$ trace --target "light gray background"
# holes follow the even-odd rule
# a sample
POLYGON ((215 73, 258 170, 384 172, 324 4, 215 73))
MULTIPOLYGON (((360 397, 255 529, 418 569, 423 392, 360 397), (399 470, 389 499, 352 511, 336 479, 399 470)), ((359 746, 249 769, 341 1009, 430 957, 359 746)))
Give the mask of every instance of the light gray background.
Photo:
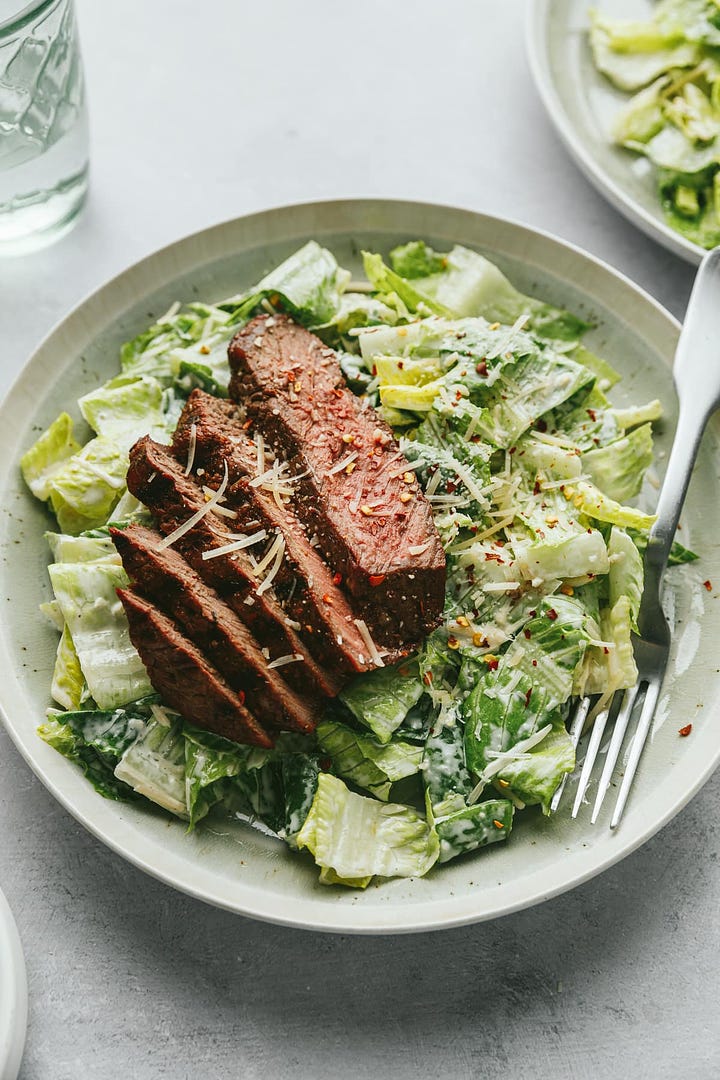
MULTIPOLYGON (((0 730, 0 882, 16 915, 27 957, 31 1016, 22 1080, 209 1078, 461 1077, 554 1078, 710 1078, 720 1075, 718 928, 720 777, 712 779, 680 817, 633 857, 575 892, 499 922, 430 935, 371 939, 319 936, 250 922, 177 895, 106 850, 52 800, 0 730)), ((53 247, 21 259, 0 261, 0 389, 4 390, 41 337, 92 288, 162 244, 222 219, 286 202, 338 196, 383 195, 450 203, 523 220, 581 245, 638 281, 681 318, 693 273, 610 210, 568 160, 538 102, 523 56, 523 7, 519 0, 452 0, 406 3, 269 0, 256 4, 225 0, 78 0, 92 120, 92 190, 88 206, 74 231, 53 247)))

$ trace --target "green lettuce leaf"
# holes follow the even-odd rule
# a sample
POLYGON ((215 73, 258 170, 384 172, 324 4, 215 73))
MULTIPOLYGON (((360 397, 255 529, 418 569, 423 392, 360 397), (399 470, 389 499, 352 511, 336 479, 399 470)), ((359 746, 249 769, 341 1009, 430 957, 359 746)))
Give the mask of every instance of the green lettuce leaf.
POLYGON ((297 840, 298 848, 308 848, 319 867, 331 870, 335 879, 345 883, 367 883, 373 876, 392 877, 421 877, 436 863, 439 852, 439 842, 434 829, 412 809, 400 804, 387 803, 352 793, 340 779, 328 773, 320 773, 318 787, 310 812, 297 840))
POLYGON ((514 807, 510 800, 500 799, 493 799, 456 810, 440 818, 433 818, 440 845, 438 863, 445 863, 458 856, 507 838, 512 828, 514 807))
POLYGON ((182 818, 189 818, 186 795, 185 741, 181 723, 176 723, 169 727, 154 719, 148 725, 145 731, 124 752, 114 771, 114 776, 151 801, 182 818))
POLYGON ((549 815, 552 797, 563 778, 575 768, 575 748, 560 716, 556 715, 551 721, 552 729, 541 742, 507 764, 498 775, 501 786, 509 785, 514 795, 528 805, 540 805, 544 814, 549 815))
POLYGON ((22 474, 27 485, 35 496, 43 501, 49 499, 55 477, 62 472, 68 462, 81 448, 73 435, 74 426, 70 415, 64 412, 59 416, 22 457, 20 462, 22 474))
POLYGON ((78 404, 84 418, 97 435, 106 437, 114 442, 118 448, 128 451, 137 439, 147 434, 160 441, 168 439, 164 416, 164 390, 160 381, 148 375, 137 377, 119 376, 101 387, 81 397, 78 404))
POLYGON ((89 442, 73 456, 67 459, 62 468, 55 473, 49 485, 50 504, 63 532, 74 534, 95 528, 107 522, 114 507, 123 493, 128 466, 128 454, 112 440, 100 435, 89 442))
POLYGON ((402 723, 411 707, 418 702, 423 692, 423 686, 418 673, 417 664, 409 659, 394 667, 388 666, 360 675, 341 691, 339 698, 361 724, 371 730, 381 744, 389 743, 392 735, 402 723))
POLYGON ((267 753, 250 747, 237 744, 213 733, 198 729, 186 724, 183 729, 185 744, 185 792, 190 829, 194 828, 198 821, 207 814, 212 806, 225 798, 229 791, 228 780, 250 769, 262 767, 268 759, 267 753))
MULTIPOLYGON (((493 263, 475 251, 458 245, 447 253, 438 254, 425 247, 424 257, 427 266, 434 268, 432 273, 421 277, 414 273, 411 286, 404 281, 400 267, 408 266, 408 244, 391 253, 392 271, 386 270, 391 279, 383 280, 376 270, 367 277, 380 292, 389 291, 398 293, 412 311, 419 311, 421 303, 428 310, 437 314, 457 317, 482 316, 490 322, 512 324, 525 315, 532 332, 543 338, 576 341, 589 327, 588 323, 568 312, 519 292, 493 263), (398 279, 405 283, 398 287, 398 279)), ((413 260, 413 271, 420 264, 413 260)))
POLYGON ((65 709, 71 710, 78 709, 87 694, 87 686, 72 638, 67 626, 64 624, 58 645, 51 686, 51 697, 65 709))
POLYGON ((418 772, 423 758, 423 747, 396 740, 383 744, 378 742, 369 735, 363 735, 335 720, 324 720, 318 725, 317 736, 320 747, 331 759, 334 772, 358 787, 366 789, 378 799, 387 801, 393 783, 418 772))
POLYGON ((236 324, 247 319, 260 308, 264 300, 288 312, 297 321, 308 327, 322 327, 332 321, 338 314, 341 296, 350 280, 349 272, 339 267, 334 255, 312 239, 269 273, 244 296, 224 302, 220 307, 232 313, 232 322, 236 324))
POLYGON ((55 596, 74 644, 78 659, 90 694, 101 709, 113 709, 149 694, 152 690, 145 668, 130 640, 128 624, 122 605, 116 594, 116 589, 127 585, 127 577, 122 567, 106 561, 91 563, 55 563, 48 568, 55 596))
POLYGON ((648 423, 636 428, 622 438, 606 445, 586 452, 582 458, 583 467, 595 485, 607 496, 621 503, 634 497, 640 490, 646 470, 651 465, 653 457, 652 429, 648 423))
POLYGON ((62 755, 80 767, 88 780, 100 795, 116 801, 127 801, 136 797, 132 789, 114 776, 112 768, 94 748, 85 744, 63 720, 64 714, 58 713, 51 713, 47 722, 38 728, 40 738, 62 755))
POLYGON ((572 695, 574 675, 582 661, 588 642, 587 616, 583 604, 574 598, 555 596, 544 602, 497 662, 496 670, 488 669, 462 704, 462 712, 465 723, 465 750, 467 764, 472 773, 481 776, 498 758, 555 720, 557 709, 572 695))

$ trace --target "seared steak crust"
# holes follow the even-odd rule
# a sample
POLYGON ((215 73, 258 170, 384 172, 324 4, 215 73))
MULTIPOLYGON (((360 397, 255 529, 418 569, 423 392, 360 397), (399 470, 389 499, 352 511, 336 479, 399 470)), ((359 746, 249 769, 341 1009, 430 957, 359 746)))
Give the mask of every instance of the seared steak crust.
POLYGON ((242 699, 229 685, 195 645, 183 635, 173 620, 131 589, 119 589, 118 594, 128 618, 131 640, 143 658, 152 684, 168 705, 199 726, 213 731, 234 741, 264 747, 272 747, 272 739, 243 704, 242 699))
POLYGON ((268 662, 247 627, 214 589, 207 585, 179 553, 172 548, 158 549, 162 536, 154 530, 135 524, 125 529, 111 529, 111 534, 135 590, 153 603, 176 622, 184 634, 193 641, 204 654, 212 657, 213 664, 234 690, 243 692, 246 705, 263 725, 269 729, 286 728, 308 732, 315 728, 313 711, 308 703, 286 684, 279 669, 268 669, 268 662))
POLYGON ((286 456, 294 472, 302 475, 294 504, 297 515, 319 538, 324 561, 341 576, 377 642, 391 645, 416 643, 439 623, 444 601, 445 557, 429 505, 387 425, 347 388, 335 353, 318 338, 285 316, 258 316, 237 333, 229 347, 231 397, 240 404, 276 449, 286 456), (347 468, 338 468, 347 459, 347 468))

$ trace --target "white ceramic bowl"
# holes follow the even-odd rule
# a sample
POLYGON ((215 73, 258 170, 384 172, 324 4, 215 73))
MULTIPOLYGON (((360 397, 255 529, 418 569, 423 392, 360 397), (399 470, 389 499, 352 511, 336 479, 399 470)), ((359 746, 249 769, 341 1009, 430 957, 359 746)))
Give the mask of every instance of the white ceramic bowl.
POLYGON ((649 236, 691 263, 699 264, 705 250, 673 229, 665 220, 656 188, 655 171, 648 160, 613 144, 611 134, 613 119, 629 95, 616 89, 595 67, 588 41, 589 9, 594 6, 610 17, 647 20, 654 6, 651 0, 597 0, 596 5, 587 0, 529 0, 526 21, 526 43, 529 62, 538 91, 552 122, 568 150, 591 182, 612 205, 649 236))
POLYGON ((16 926, 5 896, 0 890, 0 1080, 15 1080, 19 1070, 25 1041, 28 1008, 26 975, 22 949, 16 926))
POLYGON ((708 577, 720 583, 720 499, 718 491, 718 429, 708 431, 690 495, 683 536, 702 551, 701 577, 694 569, 678 593, 679 608, 695 615, 681 627, 673 673, 622 827, 612 835, 604 823, 591 827, 586 816, 573 823, 565 811, 550 821, 533 812, 520 815, 510 841, 433 871, 423 879, 382 882, 361 893, 319 886, 313 860, 247 827, 217 823, 188 837, 184 826, 152 808, 104 801, 75 768, 34 734, 47 706, 56 635, 36 611, 49 593, 43 532, 52 521, 25 489, 18 474, 18 456, 63 407, 76 414, 76 398, 116 372, 118 347, 176 299, 217 298, 238 292, 311 236, 332 248, 342 263, 358 269, 363 246, 386 251, 398 242, 422 236, 442 251, 457 241, 484 250, 504 268, 520 288, 597 320, 587 342, 625 372, 619 402, 662 397, 670 420, 658 443, 666 450, 675 412, 670 365, 678 332, 677 322, 646 294, 604 264, 558 240, 513 223, 443 206, 381 200, 351 200, 286 207, 231 221, 178 241, 134 266, 90 296, 53 331, 32 357, 0 410, 0 427, 6 450, 0 457, 0 500, 7 511, 0 521, 0 595, 3 607, 0 635, 0 698, 6 726, 21 753, 56 798, 93 833, 121 855, 171 885, 210 903, 258 918, 313 929, 346 932, 399 932, 444 927, 491 918, 538 902, 590 878, 632 851, 678 812, 714 769, 720 755, 713 717, 720 692, 715 652, 720 606, 705 590, 688 585, 708 577), (692 738, 679 738, 677 730, 692 720, 692 738))

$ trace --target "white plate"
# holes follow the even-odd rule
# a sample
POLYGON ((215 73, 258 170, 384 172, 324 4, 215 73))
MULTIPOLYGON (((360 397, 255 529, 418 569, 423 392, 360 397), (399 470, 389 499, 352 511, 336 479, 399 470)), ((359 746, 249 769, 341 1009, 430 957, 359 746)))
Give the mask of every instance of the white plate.
POLYGON ((27 988, 25 968, 21 944, 13 917, 4 895, 0 890, 0 1080, 14 1080, 19 1070, 25 1041, 27 1018, 27 988))
MULTIPOLYGON (((56 634, 37 613, 37 605, 48 596, 44 531, 52 521, 25 489, 18 474, 18 457, 62 407, 76 413, 76 398, 116 372, 118 346, 176 299, 220 298, 245 288, 308 238, 315 237, 335 251, 341 263, 359 269, 361 247, 385 250, 411 237, 424 237, 442 251, 456 241, 483 249, 503 267, 523 290, 596 318, 588 344, 620 366, 626 376, 618 401, 662 397, 672 425, 675 405, 669 366, 678 334, 678 323, 647 295, 604 264, 555 239, 516 224, 453 208, 383 200, 352 200, 287 207, 235 220, 178 241, 129 269, 88 298, 50 334, 31 359, 0 410, 0 428, 8 448, 0 457, 0 503, 9 513, 0 516, 0 668, 4 673, 0 691, 5 721, 12 738, 38 776, 69 811, 106 844, 149 873, 196 897, 246 915, 302 927, 343 932, 398 932, 443 927, 491 918, 538 902, 582 882, 628 854, 676 814, 713 771, 720 755, 713 715, 720 697, 715 645, 720 627, 720 604, 701 588, 679 590, 680 608, 698 607, 700 619, 683 624, 675 679, 643 761, 624 824, 612 835, 604 823, 591 829, 587 816, 573 824, 565 813, 550 821, 533 812, 520 815, 510 842, 435 870, 423 879, 385 882, 361 892, 322 887, 310 857, 293 854, 281 843, 242 826, 217 824, 188 836, 183 825, 152 809, 103 801, 72 765, 38 739, 34 731, 47 705, 56 634), (690 720, 696 725, 691 738, 680 738, 676 731, 690 720)), ((718 430, 707 433, 682 535, 703 550, 702 577, 720 582, 720 511, 718 430)), ((659 446, 668 449, 667 432, 659 446)))
POLYGON ((588 41, 589 9, 594 6, 610 17, 647 20, 654 6, 650 0, 535 0, 529 0, 526 27, 526 43, 531 68, 540 96, 555 127, 567 148, 587 177, 612 205, 647 234, 672 251, 692 263, 699 264, 705 251, 671 228, 665 220, 656 188, 655 171, 647 159, 612 144, 610 132, 613 120, 619 108, 628 98, 595 69, 588 41))

